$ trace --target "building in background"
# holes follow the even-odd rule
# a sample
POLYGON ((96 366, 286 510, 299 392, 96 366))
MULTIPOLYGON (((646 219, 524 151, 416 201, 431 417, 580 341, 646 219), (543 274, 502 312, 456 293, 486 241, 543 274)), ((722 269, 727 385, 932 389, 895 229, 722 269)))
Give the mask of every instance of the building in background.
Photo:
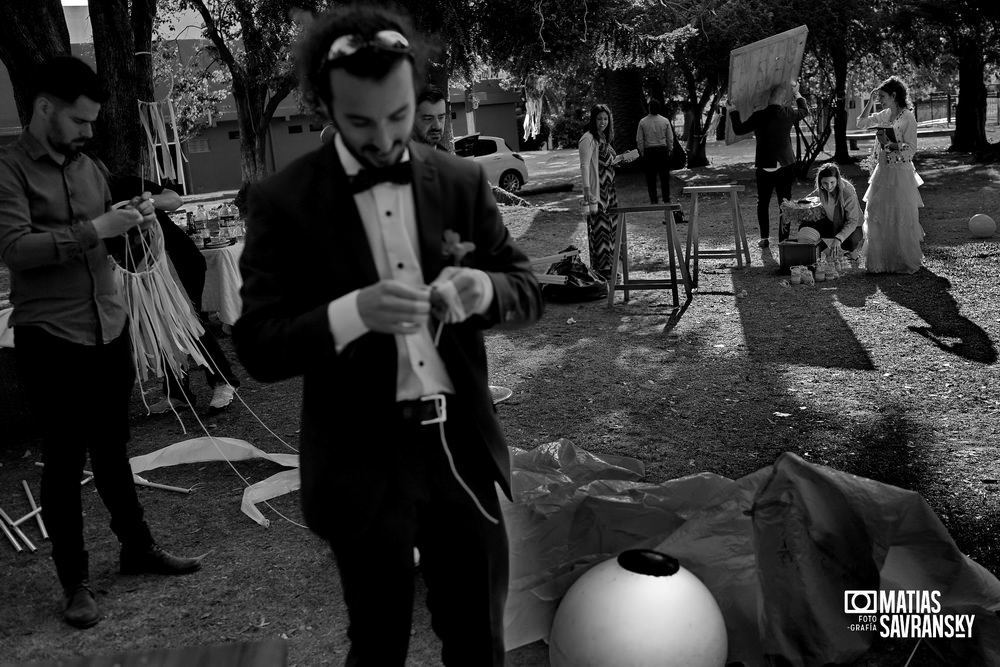
MULTIPOLYGON (((242 181, 238 122, 235 105, 231 95, 218 105, 219 113, 207 119, 208 125, 197 136, 181 144, 186 160, 182 161, 188 193, 204 193, 239 189, 242 181)), ((279 170, 298 157, 319 146, 323 121, 300 109, 294 92, 282 101, 272 119, 267 143, 266 164, 271 172, 279 170)), ((64 6, 72 53, 95 66, 93 39, 87 6, 64 6)), ((5 66, 0 62, 0 145, 14 141, 22 131, 8 73, 5 66)), ((189 58, 207 39, 184 39, 184 35, 200 35, 202 23, 199 14, 187 11, 175 21, 176 33, 162 37, 175 39, 183 58, 189 58)), ((168 93, 168 84, 157 90, 157 100, 168 93)))
POLYGON ((519 144, 519 137, 521 130, 517 122, 517 106, 521 101, 521 90, 509 91, 502 88, 498 80, 485 80, 476 83, 471 89, 449 88, 449 100, 451 108, 452 132, 455 137, 477 133, 483 135, 501 137, 516 151, 519 144))

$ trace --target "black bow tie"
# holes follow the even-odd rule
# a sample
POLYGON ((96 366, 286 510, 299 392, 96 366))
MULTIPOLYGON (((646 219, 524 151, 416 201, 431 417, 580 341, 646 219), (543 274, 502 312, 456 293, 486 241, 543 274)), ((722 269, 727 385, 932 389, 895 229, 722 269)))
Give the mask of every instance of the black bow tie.
POLYGON ((410 183, 412 179, 412 173, 409 162, 399 162, 388 167, 370 168, 363 169, 350 179, 351 191, 355 194, 371 188, 377 184, 389 182, 400 184, 410 183))

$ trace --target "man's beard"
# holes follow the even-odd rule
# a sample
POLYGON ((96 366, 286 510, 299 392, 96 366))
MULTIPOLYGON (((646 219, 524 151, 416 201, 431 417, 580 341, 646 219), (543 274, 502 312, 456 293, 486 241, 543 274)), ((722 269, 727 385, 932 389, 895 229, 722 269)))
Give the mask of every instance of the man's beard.
POLYGON ((363 167, 370 168, 376 168, 395 164, 402 156, 403 152, 402 148, 403 146, 402 142, 398 142, 394 143, 390 153, 398 151, 398 155, 397 159, 387 164, 374 164, 368 155, 373 153, 381 155, 380 151, 369 146, 363 146, 360 151, 354 148, 346 139, 343 143, 345 147, 363 167), (371 147, 374 150, 364 150, 371 147))
POLYGON ((71 142, 55 141, 50 140, 50 144, 54 150, 69 159, 74 159, 82 152, 89 142, 85 140, 75 140, 71 142))

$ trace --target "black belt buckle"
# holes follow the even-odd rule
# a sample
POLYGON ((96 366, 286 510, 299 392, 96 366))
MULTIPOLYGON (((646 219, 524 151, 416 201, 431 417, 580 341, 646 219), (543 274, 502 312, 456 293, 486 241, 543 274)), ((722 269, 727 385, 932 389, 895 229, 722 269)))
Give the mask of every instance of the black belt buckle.
POLYGON ((419 423, 423 426, 444 423, 447 419, 446 396, 440 393, 420 397, 420 401, 433 401, 436 416, 432 418, 423 420, 419 423))

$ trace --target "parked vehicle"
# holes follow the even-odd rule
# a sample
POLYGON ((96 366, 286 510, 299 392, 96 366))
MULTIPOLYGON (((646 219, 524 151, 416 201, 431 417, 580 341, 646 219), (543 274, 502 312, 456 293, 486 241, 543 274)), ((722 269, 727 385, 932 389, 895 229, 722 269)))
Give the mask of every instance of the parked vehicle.
POLYGON ((524 159, 521 155, 511 150, 502 137, 480 135, 479 133, 456 138, 454 142, 456 155, 472 159, 483 166, 490 183, 510 192, 517 192, 528 179, 528 175, 524 159))

